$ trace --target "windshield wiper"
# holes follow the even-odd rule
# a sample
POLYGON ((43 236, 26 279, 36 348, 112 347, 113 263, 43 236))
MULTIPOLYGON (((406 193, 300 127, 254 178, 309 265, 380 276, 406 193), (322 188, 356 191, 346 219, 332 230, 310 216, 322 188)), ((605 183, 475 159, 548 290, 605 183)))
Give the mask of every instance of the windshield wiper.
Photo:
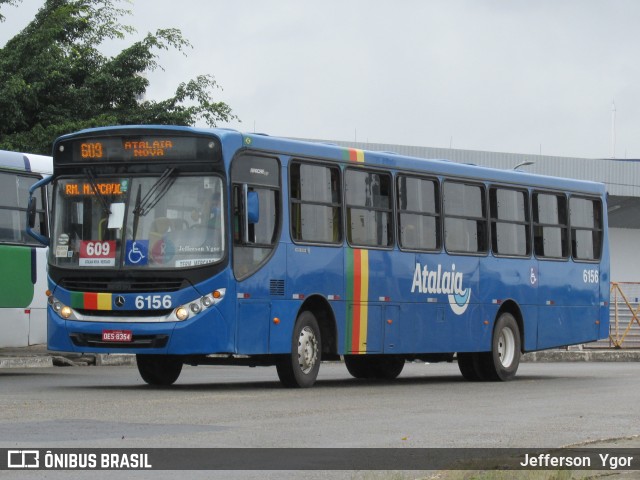
POLYGON ((176 180, 177 177, 172 175, 176 168, 167 168, 156 182, 152 186, 142 199, 139 201, 140 190, 138 190, 138 197, 136 200, 136 205, 133 213, 137 216, 144 216, 152 210, 155 206, 171 187, 176 180))
POLYGON ((110 207, 107 202, 103 194, 99 190, 96 182, 96 178, 94 173, 91 168, 87 168, 85 171, 90 184, 104 211, 106 214, 111 215, 110 207))
POLYGON ((177 176, 172 176, 176 168, 167 168, 156 182, 152 186, 149 191, 145 194, 144 198, 141 198, 141 191, 142 185, 138 183, 138 189, 136 195, 135 206, 133 210, 134 219, 132 236, 134 241, 136 239, 139 222, 139 218, 150 212, 153 208, 167 192, 176 180, 177 176))
POLYGON ((135 206, 133 212, 134 218, 133 222, 133 226, 132 239, 135 241, 137 237, 137 231, 139 223, 140 214, 139 214, 141 202, 141 184, 138 184, 138 187, 135 206))

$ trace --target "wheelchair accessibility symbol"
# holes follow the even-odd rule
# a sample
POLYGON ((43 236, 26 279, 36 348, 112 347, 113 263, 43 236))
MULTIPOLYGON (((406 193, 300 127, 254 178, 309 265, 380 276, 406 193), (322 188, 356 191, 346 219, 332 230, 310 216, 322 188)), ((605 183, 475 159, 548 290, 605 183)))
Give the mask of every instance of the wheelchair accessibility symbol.
POLYGON ((125 265, 134 266, 140 266, 148 264, 148 260, 149 240, 126 240, 126 250, 125 265))

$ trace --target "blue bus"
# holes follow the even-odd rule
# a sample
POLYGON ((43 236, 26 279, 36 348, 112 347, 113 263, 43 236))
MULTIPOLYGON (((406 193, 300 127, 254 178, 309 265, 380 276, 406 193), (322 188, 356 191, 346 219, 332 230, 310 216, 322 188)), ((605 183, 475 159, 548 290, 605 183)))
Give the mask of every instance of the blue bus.
POLYGON ((52 351, 136 354, 139 373, 148 384, 169 385, 178 379, 183 365, 220 364, 275 366, 281 383, 289 387, 310 387, 316 380, 322 360, 343 360, 350 374, 358 378, 396 378, 407 361, 456 361, 464 378, 475 381, 509 380, 515 376, 522 353, 598 340, 608 336, 609 268, 606 193, 602 184, 367 151, 226 130, 162 126, 121 126, 86 130, 61 137, 54 144, 53 205, 49 260, 48 348, 52 351))
MULTIPOLYGON (((30 187, 52 173, 52 161, 51 157, 0 150, 0 348, 9 347, 24 347, 29 345, 46 343, 46 317, 47 303, 45 293, 47 286, 46 266, 47 262, 46 248, 31 237, 26 234, 26 214, 30 187)), ((36 213, 34 220, 34 228, 39 232, 47 232, 48 227, 47 190, 43 188, 35 191, 36 213)))

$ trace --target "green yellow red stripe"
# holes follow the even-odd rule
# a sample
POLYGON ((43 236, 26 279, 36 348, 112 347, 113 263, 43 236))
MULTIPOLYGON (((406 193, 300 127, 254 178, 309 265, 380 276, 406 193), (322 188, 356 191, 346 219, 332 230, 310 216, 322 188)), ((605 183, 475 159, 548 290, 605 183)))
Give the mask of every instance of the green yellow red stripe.
POLYGON ((349 303, 347 314, 346 349, 349 352, 359 352, 364 353, 366 350, 368 327, 368 304, 369 282, 369 256, 367 250, 353 249, 347 249, 347 296, 349 303))
POLYGON ((71 307, 76 309, 95 310, 112 310, 112 293, 78 292, 71 292, 71 307))
POLYGON ((364 163, 364 151, 360 149, 349 148, 344 150, 343 151, 343 160, 359 163, 364 163))

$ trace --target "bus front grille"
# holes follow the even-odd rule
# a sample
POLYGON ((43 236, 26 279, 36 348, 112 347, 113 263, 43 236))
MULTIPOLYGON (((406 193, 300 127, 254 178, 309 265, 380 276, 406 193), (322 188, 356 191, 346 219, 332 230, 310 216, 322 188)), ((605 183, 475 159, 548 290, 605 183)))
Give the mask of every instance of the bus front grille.
POLYGON ((89 292, 119 293, 136 292, 144 293, 159 292, 174 292, 191 285, 186 279, 111 279, 89 278, 68 278, 63 279, 59 282, 60 286, 70 291, 89 292))

